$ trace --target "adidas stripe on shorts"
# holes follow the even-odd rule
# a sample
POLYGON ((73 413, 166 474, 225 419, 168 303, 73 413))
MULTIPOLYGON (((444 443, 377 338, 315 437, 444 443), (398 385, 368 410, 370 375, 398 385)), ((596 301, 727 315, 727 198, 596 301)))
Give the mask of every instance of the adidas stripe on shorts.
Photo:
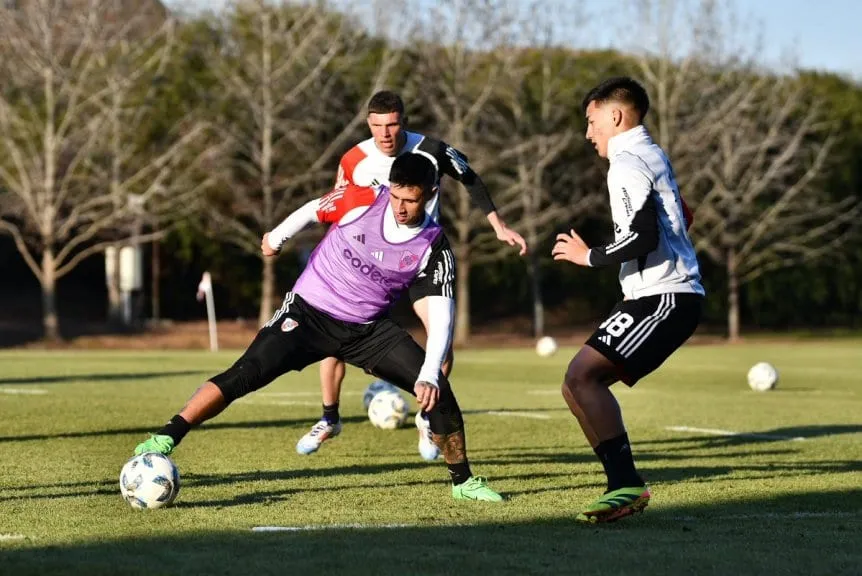
POLYGON ((668 293, 619 302, 607 318, 592 335, 586 343, 610 360, 620 369, 620 379, 631 387, 639 380, 656 369, 693 334, 701 317, 704 296, 692 293, 668 293))

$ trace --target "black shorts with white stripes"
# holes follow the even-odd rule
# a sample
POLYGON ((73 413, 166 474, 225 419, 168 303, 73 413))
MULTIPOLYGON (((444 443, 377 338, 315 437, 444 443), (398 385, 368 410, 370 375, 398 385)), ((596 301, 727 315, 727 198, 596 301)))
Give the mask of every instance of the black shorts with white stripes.
MULTIPOLYGON (((364 324, 352 323, 338 320, 314 308, 297 294, 288 292, 282 306, 260 330, 246 351, 231 368, 210 380, 221 389, 228 401, 232 401, 250 392, 260 389, 287 372, 298 371, 327 357, 336 357, 372 373, 377 369, 393 373, 392 364, 398 367, 406 363, 406 368, 394 371, 397 376, 408 369, 418 374, 424 359, 424 353, 421 347, 413 341, 409 333, 388 318, 364 324), (392 357, 394 351, 408 351, 409 358, 392 357), (408 340, 413 348, 401 344, 408 340)), ((411 391, 415 380, 408 383, 411 391)))
POLYGON ((656 369, 693 334, 700 320, 704 298, 700 295, 691 293, 669 293, 619 302, 608 317, 585 343, 613 362, 620 369, 620 379, 630 386, 656 369))

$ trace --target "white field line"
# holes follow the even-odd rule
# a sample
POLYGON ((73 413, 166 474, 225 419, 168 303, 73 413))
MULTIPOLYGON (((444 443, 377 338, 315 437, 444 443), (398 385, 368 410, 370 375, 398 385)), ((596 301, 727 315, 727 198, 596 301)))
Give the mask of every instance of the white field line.
POLYGON ((540 389, 528 390, 526 394, 535 395, 558 395, 562 396, 561 389, 559 388, 555 388, 553 389, 540 389))
POLYGON ((664 429, 670 431, 683 432, 698 433, 719 436, 757 438, 758 439, 777 440, 806 441, 805 437, 796 437, 770 434, 750 433, 740 432, 718 429, 703 428, 684 426, 669 426, 664 429))
POLYGON ((0 536, 0 542, 5 541, 13 541, 24 540, 28 538, 28 536, 21 534, 6 533, 2 533, 0 536))
POLYGON ((8 388, 4 388, 0 387, 0 393, 4 394, 17 395, 41 395, 48 394, 48 391, 39 389, 30 389, 8 388))
POLYGON ((251 528, 251 532, 289 532, 312 531, 353 529, 362 530, 387 529, 409 528, 418 527, 418 525, 408 524, 391 524, 369 525, 354 523, 348 524, 314 525, 286 526, 256 526, 251 528))
POLYGON ((544 414, 539 414, 526 412, 512 411, 488 411, 484 413, 486 414, 494 416, 507 417, 517 417, 537 419, 546 420, 551 418, 551 416, 544 414))

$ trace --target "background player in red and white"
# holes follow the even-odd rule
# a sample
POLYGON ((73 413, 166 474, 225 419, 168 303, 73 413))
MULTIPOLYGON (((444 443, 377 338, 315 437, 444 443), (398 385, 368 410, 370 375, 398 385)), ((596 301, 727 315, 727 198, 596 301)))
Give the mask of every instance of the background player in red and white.
POLYGON ((652 495, 635 467, 619 404, 608 388, 619 380, 630 386, 656 369, 693 334, 699 322, 705 292, 703 288, 695 251, 687 232, 692 217, 680 195, 671 164, 663 150, 653 142, 642 122, 650 106, 646 90, 631 78, 611 78, 590 91, 582 102, 588 125, 586 137, 595 145, 598 155, 610 160, 607 182, 615 235, 613 243, 590 249, 576 233, 558 235, 553 251, 554 259, 592 267, 618 265, 623 298, 569 364, 562 389, 563 396, 603 465, 608 481, 607 491, 576 516, 578 521, 593 523, 613 521, 644 509, 652 495))
MULTIPOLYGON (((401 154, 416 153, 428 158, 437 169, 438 182, 445 174, 465 186, 474 202, 482 209, 500 241, 519 247, 521 256, 526 253, 526 244, 522 236, 508 227, 498 214, 484 182, 473 170, 464 154, 442 141, 405 129, 407 120, 402 99, 392 91, 381 91, 372 96, 368 104, 367 123, 372 136, 350 149, 340 160, 335 190, 323 198, 310 202, 306 209, 316 209, 321 222, 337 221, 337 214, 342 214, 354 207, 370 204, 373 199, 367 187, 388 183, 389 173, 394 159, 401 154)), ((339 434, 342 428, 338 409, 341 387, 345 374, 345 363, 334 358, 328 358, 320 363, 321 390, 323 403, 323 416, 299 441, 296 450, 301 454, 310 454, 318 450, 322 442, 339 434)), ((431 441, 426 419, 417 414, 415 421, 419 432, 419 453, 425 460, 435 459, 439 453, 431 441)), ((427 332, 429 317, 427 295, 419 288, 410 289, 409 296, 415 311, 427 332)), ((439 193, 435 193, 426 205, 426 211, 435 222, 439 220, 439 193)), ((454 260, 443 264, 436 274, 454 277, 454 260)), ((453 357, 450 348, 442 372, 448 376, 451 372, 453 357)))

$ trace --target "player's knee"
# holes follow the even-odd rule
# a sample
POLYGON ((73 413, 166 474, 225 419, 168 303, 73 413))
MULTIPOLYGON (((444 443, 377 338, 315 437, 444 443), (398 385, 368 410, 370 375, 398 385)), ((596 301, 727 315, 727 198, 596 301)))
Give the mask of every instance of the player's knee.
POLYGON ((572 390, 584 384, 587 378, 586 372, 582 366, 577 362, 577 358, 572 360, 567 368, 564 379, 563 388, 565 389, 572 390))
POLYGON ((561 386, 561 392, 564 399, 566 400, 567 404, 571 404, 576 403, 576 398, 573 390, 573 386, 570 382, 568 378, 565 378, 561 386))
POLYGON ((223 373, 213 378, 212 382, 219 388, 228 404, 262 387, 267 383, 264 379, 260 364, 255 359, 241 359, 223 373))
POLYGON ((591 394, 598 387, 606 388, 619 379, 616 367, 605 361, 598 361, 588 353, 584 354, 579 353, 570 363, 566 372, 562 388, 564 397, 578 403, 578 399, 585 394, 591 394))
POLYGON ((584 362, 581 361, 577 355, 570 363, 567 369, 562 386, 562 392, 564 397, 569 400, 576 401, 579 394, 587 388, 595 384, 594 379, 589 366, 584 362))

